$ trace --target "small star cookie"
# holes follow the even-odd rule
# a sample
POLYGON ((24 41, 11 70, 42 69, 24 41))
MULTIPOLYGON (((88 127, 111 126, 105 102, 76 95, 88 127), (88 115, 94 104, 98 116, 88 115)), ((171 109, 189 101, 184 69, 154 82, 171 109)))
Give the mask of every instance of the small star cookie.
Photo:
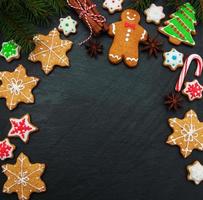
POLYGON ((27 143, 29 139, 29 135, 34 132, 38 130, 38 128, 33 125, 30 120, 30 116, 28 113, 21 118, 20 119, 14 118, 10 118, 10 122, 12 126, 8 134, 8 137, 18 137, 25 143, 27 143))
POLYGON ((197 185, 200 184, 201 181, 203 181, 203 165, 200 165, 202 164, 198 161, 195 161, 192 165, 188 165, 187 168, 188 174, 187 179, 193 181, 195 181, 193 182, 197 185))
POLYGON ((4 57, 5 58, 7 62, 11 62, 12 60, 17 59, 20 57, 20 53, 21 47, 12 40, 11 40, 7 42, 3 42, 2 44, 2 48, 0 52, 0 56, 4 57))
POLYGON ((58 30, 63 32, 64 35, 67 36, 71 33, 76 33, 76 31, 77 21, 74 20, 70 17, 72 16, 68 16, 65 18, 60 18, 60 23, 58 27, 58 30))
POLYGON ((184 57, 183 53, 182 53, 178 51, 174 48, 172 48, 171 51, 167 52, 166 51, 163 55, 164 59, 164 63, 163 64, 164 66, 168 66, 172 71, 175 71, 178 67, 182 67, 184 63, 183 62, 183 57, 184 57))
POLYGON ((0 160, 4 160, 9 158, 13 158, 13 152, 15 149, 16 148, 15 145, 11 144, 9 140, 10 139, 5 139, 2 141, 0 141, 0 160))
POLYGON ((121 11, 122 9, 122 4, 124 0, 105 0, 103 4, 103 8, 108 9, 108 12, 111 14, 115 13, 117 11, 121 11))
POLYGON ((7 181, 5 183, 3 187, 3 192, 9 194, 13 193, 17 193, 18 197, 19 200, 26 200, 30 199, 30 195, 34 192, 38 193, 45 192, 46 190, 46 186, 44 182, 40 178, 44 172, 45 168, 45 164, 36 163, 34 164, 30 163, 29 158, 25 155, 22 153, 18 156, 16 164, 7 164, 2 166, 3 172, 7 177, 7 181))
POLYGON ((35 47, 34 51, 31 52, 28 59, 33 62, 37 62, 40 61, 42 65, 42 70, 46 73, 44 74, 49 74, 53 69, 55 65, 62 67, 68 67, 69 65, 69 60, 67 56, 66 57, 66 52, 70 50, 72 46, 72 42, 68 40, 61 40, 59 36, 61 36, 60 35, 56 28, 51 31, 50 31, 48 35, 44 35, 40 34, 36 35, 33 39, 36 46, 35 47))
POLYGON ((145 14, 147 18, 146 19, 147 22, 150 23, 152 22, 156 24, 156 25, 160 24, 161 20, 165 18, 165 14, 163 12, 163 7, 161 6, 156 6, 155 4, 151 4, 149 8, 144 11, 144 15, 145 14))
POLYGON ((31 77, 27 76, 26 71, 26 69, 21 65, 20 65, 12 72, 5 71, 1 72, 0 73, 0 80, 2 84, 0 86, 0 98, 5 98, 6 100, 6 104, 10 111, 11 110, 12 110, 21 102, 28 104, 29 103, 34 103, 34 97, 32 93, 32 89, 36 86, 39 80, 39 79, 35 77, 31 77))
POLYGON ((187 95, 190 101, 192 101, 196 99, 200 99, 202 98, 203 86, 200 84, 199 84, 198 80, 195 80, 191 82, 186 82, 185 85, 185 89, 183 90, 183 94, 187 95))
POLYGON ((185 114, 185 118, 183 119, 173 118, 169 119, 169 124, 172 129, 173 129, 173 133, 168 137, 167 143, 171 145, 176 145, 180 147, 180 151, 184 158, 188 157, 192 152, 195 149, 202 151, 203 151, 203 122, 200 122, 196 114, 192 109, 185 114))

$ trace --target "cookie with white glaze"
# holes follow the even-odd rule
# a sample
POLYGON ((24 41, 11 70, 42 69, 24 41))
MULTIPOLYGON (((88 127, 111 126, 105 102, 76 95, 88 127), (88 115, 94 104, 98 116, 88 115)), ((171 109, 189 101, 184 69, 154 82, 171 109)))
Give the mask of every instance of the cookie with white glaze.
POLYGON ((124 0, 105 0, 103 4, 103 8, 107 9, 110 14, 112 14, 118 11, 121 11, 122 9, 122 4, 124 0))

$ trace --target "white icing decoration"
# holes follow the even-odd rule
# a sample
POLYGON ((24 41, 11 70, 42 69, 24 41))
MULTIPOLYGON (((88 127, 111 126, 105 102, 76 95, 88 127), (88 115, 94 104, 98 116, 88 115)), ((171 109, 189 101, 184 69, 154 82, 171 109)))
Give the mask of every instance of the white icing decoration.
POLYGON ((111 54, 109 54, 110 57, 118 59, 118 60, 122 58, 121 57, 117 55, 111 54))
POLYGON ((70 33, 76 33, 76 31, 77 21, 74 20, 70 17, 72 16, 68 16, 65 18, 60 18, 60 23, 58 27, 59 30, 63 31, 64 35, 68 36, 70 33))
POLYGON ((187 166, 188 172, 189 172, 188 177, 188 179, 194 181, 196 185, 197 184, 198 185, 202 180, 203 182, 203 165, 200 165, 202 164, 198 161, 196 161, 191 165, 187 166))
POLYGON ((135 58, 127 57, 126 60, 138 62, 138 58, 135 58))
POLYGON ((144 40, 146 33, 147 33, 145 29, 143 33, 142 32, 141 40, 144 40))
POLYGON ((169 66, 172 70, 176 70, 179 66, 183 66, 183 57, 184 57, 183 53, 182 53, 178 51, 174 48, 172 48, 171 51, 167 52, 164 53, 164 65, 169 66))
POLYGON ((144 11, 145 15, 146 15, 147 19, 146 19, 148 23, 152 22, 156 24, 160 24, 160 22, 164 17, 165 19, 165 14, 163 12, 163 7, 161 6, 156 6, 155 4, 151 4, 149 8, 144 11))
POLYGON ((115 36, 115 24, 113 22, 112 27, 112 32, 115 36))
POLYGON ((103 4, 103 7, 109 10, 107 11, 112 14, 117 11, 121 11, 122 9, 122 4, 124 0, 105 0, 103 4))

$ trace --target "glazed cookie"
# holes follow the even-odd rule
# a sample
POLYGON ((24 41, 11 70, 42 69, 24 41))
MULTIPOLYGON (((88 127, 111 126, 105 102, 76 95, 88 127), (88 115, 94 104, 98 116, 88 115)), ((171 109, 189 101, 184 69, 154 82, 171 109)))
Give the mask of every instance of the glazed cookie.
POLYGON ((202 164, 198 161, 196 161, 192 164, 187 166, 187 168, 188 174, 187 179, 194 182, 196 185, 200 184, 201 181, 202 183, 203 179, 203 165, 200 165, 202 164))
POLYGON ((27 114, 25 115, 19 119, 15 118, 10 118, 10 122, 12 126, 8 134, 8 137, 18 137, 25 143, 27 143, 29 139, 29 135, 34 132, 38 130, 38 128, 31 123, 30 116, 31 115, 27 114))
POLYGON ((117 11, 121 11, 122 9, 122 4, 124 0, 105 0, 103 4, 103 8, 108 9, 108 12, 111 14, 115 13, 117 11))
POLYGON ((63 32, 64 35, 67 36, 71 33, 76 33, 76 31, 77 21, 74 20, 70 17, 72 16, 68 16, 65 18, 60 18, 60 23, 58 27, 58 30, 63 32))
POLYGON ((184 158, 188 157, 192 152, 195 149, 202 151, 203 151, 203 122, 199 121, 196 113, 192 110, 190 110, 185 114, 185 118, 183 119, 173 118, 169 119, 169 124, 172 129, 173 129, 173 133, 168 137, 167 143, 171 145, 176 145, 180 147, 180 151, 184 158))
POLYGON ((181 92, 186 95, 187 95, 189 100, 192 101, 196 99, 200 99, 202 98, 203 86, 197 81, 199 80, 195 80, 191 82, 186 82, 185 85, 185 89, 181 92))
POLYGON ((121 21, 111 24, 108 32, 110 36, 114 37, 114 39, 109 51, 108 57, 111 63, 116 64, 117 64, 123 60, 128 67, 135 67, 138 63, 138 50, 139 42, 141 41, 145 41, 147 38, 147 32, 143 27, 139 25, 140 17, 139 13, 135 10, 131 9, 126 9, 128 10, 123 11, 121 15, 121 21))
POLYGON ((10 139, 5 139, 2 141, 0 141, 0 160, 4 160, 9 158, 13 158, 13 152, 15 149, 16 148, 15 145, 11 144, 9 140, 10 139))
POLYGON ((163 8, 164 10, 163 6, 156 6, 156 5, 152 3, 149 8, 144 11, 144 13, 146 16, 146 21, 149 23, 155 23, 156 25, 160 24, 161 20, 165 18, 165 14, 163 12, 163 8))
POLYGON ((164 59, 164 63, 163 64, 164 66, 168 66, 172 71, 175 71, 178 67, 182 67, 184 63, 183 62, 183 57, 184 57, 183 53, 182 53, 178 51, 174 48, 172 48, 171 51, 167 52, 166 51, 163 55, 164 59))
POLYGON ((165 25, 167 25, 163 27, 159 27, 159 31, 163 34, 169 37, 169 41, 174 44, 177 45, 181 45, 179 44, 183 43, 187 45, 194 46, 195 44, 195 42, 192 36, 196 34, 195 27, 195 26, 197 23, 196 19, 196 15, 194 7, 189 3, 186 3, 181 6, 180 7, 176 12, 169 16, 173 19, 171 19, 165 22, 165 25))
POLYGON ((36 46, 35 47, 34 51, 31 52, 28 59, 33 62, 37 62, 40 61, 42 65, 42 70, 46 73, 44 74, 49 74, 54 68, 54 66, 67 67, 69 66, 69 60, 66 54, 71 48, 72 46, 72 42, 68 40, 61 40, 59 36, 60 36, 60 34, 56 28, 51 31, 50 31, 48 35, 43 35, 39 34, 34 37, 33 39, 36 46))
POLYGON ((13 193, 17 193, 18 197, 19 200, 28 200, 30 199, 30 195, 34 192, 38 193, 45 192, 46 188, 45 184, 41 179, 42 174, 43 174, 45 169, 45 165, 44 164, 36 163, 34 164, 30 163, 29 158, 25 155, 22 153, 18 156, 16 164, 6 164, 2 166, 3 173, 7 176, 7 180, 4 185, 3 188, 3 192, 9 194, 13 193))
POLYGON ((35 77, 31 77, 27 76, 25 68, 21 65, 19 65, 13 72, 3 71, 5 72, 0 72, 0 79, 1 83, 0 88, 0 98, 5 98, 6 100, 6 104, 10 111, 11 110, 12 110, 21 102, 28 104, 29 103, 34 103, 34 97, 32 93, 32 89, 36 86, 39 80, 39 79, 35 77))
POLYGON ((2 47, 0 52, 0 56, 4 57, 5 58, 7 62, 11 62, 12 60, 17 59, 20 57, 20 53, 21 47, 12 40, 11 41, 5 42, 2 43, 2 47))

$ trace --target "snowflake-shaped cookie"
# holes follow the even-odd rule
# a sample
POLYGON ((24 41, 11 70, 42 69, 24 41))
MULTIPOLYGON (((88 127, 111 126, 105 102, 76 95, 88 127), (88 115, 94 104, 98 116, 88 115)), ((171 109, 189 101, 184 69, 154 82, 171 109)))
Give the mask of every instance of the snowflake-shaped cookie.
POLYGON ((183 62, 183 57, 184 57, 183 53, 182 53, 178 51, 174 48, 172 48, 171 50, 172 51, 166 52, 163 54, 164 58, 164 66, 168 66, 172 71, 175 71, 178 67, 182 67, 184 63, 183 62))
POLYGON ((194 182, 197 186, 202 180, 203 182, 203 165, 200 165, 202 164, 198 161, 196 161, 191 165, 189 165, 187 166, 188 176, 187 175, 188 180, 194 181, 194 182))
POLYGON ((117 11, 121 11, 122 9, 122 4, 124 0, 105 0, 103 4, 103 8, 108 9, 108 12, 111 14, 115 13, 117 11))
POLYGON ((163 12, 163 6, 156 6, 156 5, 152 3, 149 8, 144 11, 144 15, 145 14, 147 18, 146 19, 147 22, 150 23, 152 22, 158 25, 158 23, 159 25, 161 21, 164 17, 165 19, 165 14, 163 12))
POLYGON ((21 118, 20 119, 14 118, 10 118, 10 122, 12 126, 8 134, 9 137, 19 137, 23 142, 27 143, 29 139, 29 135, 34 132, 38 130, 38 128, 33 125, 30 120, 30 116, 28 113, 21 118))
POLYGON ((36 46, 35 47, 34 51, 31 52, 28 59, 31 61, 36 62, 40 61, 42 65, 42 70, 46 73, 44 74, 49 74, 53 69, 55 65, 62 67, 66 67, 69 66, 69 60, 66 54, 67 51, 71 49, 72 45, 72 42, 68 40, 61 40, 59 36, 61 36, 56 28, 54 30, 50 31, 48 35, 43 35, 39 34, 34 37, 33 39, 36 46))
POLYGON ((35 77, 31 77, 27 76, 25 68, 21 65, 19 65, 13 72, 9 72, 5 71, 4 72, 0 72, 0 80, 2 83, 0 86, 0 98, 5 98, 6 100, 6 104, 9 109, 9 110, 13 110, 19 104, 17 103, 23 102, 27 104, 30 103, 34 103, 34 97, 32 93, 32 89, 36 86, 39 80, 39 79, 35 77))
POLYGON ((12 145, 9 140, 10 139, 5 139, 2 141, 0 141, 0 159, 3 160, 10 158, 13 158, 13 152, 15 149, 15 145, 12 145))
POLYGON ((0 56, 4 57, 5 58, 7 62, 11 62, 12 60, 17 59, 20 57, 20 51, 21 47, 12 40, 11 40, 7 42, 3 42, 2 44, 2 48, 0 52, 0 56))
POLYGON ((60 25, 59 23, 58 29, 59 31, 63 31, 63 33, 66 37, 67 36, 71 33, 76 33, 76 31, 77 21, 74 20, 70 17, 72 16, 68 16, 65 18, 60 18, 60 25))
POLYGON ((2 166, 3 172, 7 177, 7 181, 5 183, 3 187, 3 192, 9 194, 16 192, 19 200, 28 200, 33 192, 40 193, 46 191, 46 187, 44 182, 40 178, 43 173, 45 169, 45 165, 44 164, 36 163, 34 164, 30 163, 29 158, 25 155, 22 153, 18 156, 16 164, 7 164, 2 166))
POLYGON ((187 95, 190 101, 192 101, 196 99, 200 99, 202 98, 203 86, 200 84, 199 84, 198 80, 195 80, 191 82, 186 82, 185 85, 185 89, 183 90, 183 94, 187 95))
POLYGON ((203 151, 203 122, 200 122, 196 114, 192 109, 185 114, 185 118, 183 119, 173 118, 169 119, 169 124, 172 129, 173 129, 173 133, 168 137, 167 143, 171 145, 176 145, 180 147, 180 151, 181 153, 185 158, 189 156, 195 148, 196 149, 202 151, 203 151))

